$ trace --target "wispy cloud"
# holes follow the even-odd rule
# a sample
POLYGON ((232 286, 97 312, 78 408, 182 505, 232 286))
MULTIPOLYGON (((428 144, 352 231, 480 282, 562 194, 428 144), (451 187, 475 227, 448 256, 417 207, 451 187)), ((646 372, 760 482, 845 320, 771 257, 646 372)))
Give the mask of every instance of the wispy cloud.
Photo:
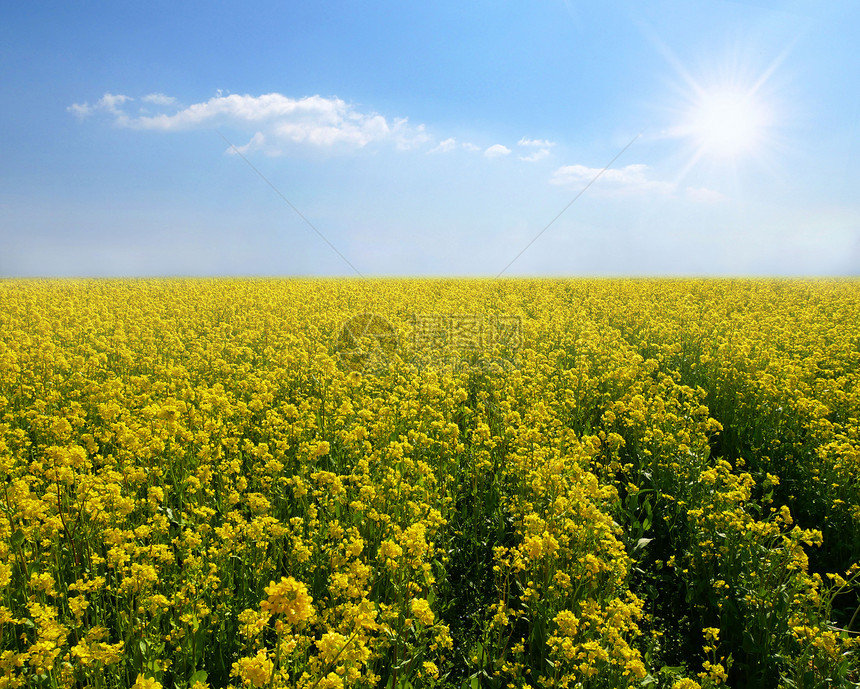
MULTIPOLYGON (((455 138, 451 137, 441 141, 434 147, 428 151, 428 154, 447 153, 460 149, 472 153, 482 152, 482 148, 470 142, 458 142, 455 138)), ((486 157, 490 158, 502 156, 510 154, 511 150, 501 144, 497 144, 490 147, 484 151, 486 157)))
POLYGON ((99 112, 104 112, 114 116, 118 124, 124 125, 128 125, 128 117, 122 109, 122 107, 125 103, 134 100, 128 96, 107 93, 94 104, 85 103, 69 106, 68 110, 80 118, 84 118, 99 112))
POLYGON ((357 149, 379 142, 387 142, 402 150, 414 148, 431 141, 423 125, 412 126, 406 118, 389 119, 375 112, 365 112, 338 98, 327 98, 318 95, 297 99, 274 93, 257 96, 220 93, 211 99, 185 107, 178 107, 174 98, 161 94, 151 94, 142 98, 141 102, 163 108, 161 112, 153 114, 141 108, 136 111, 130 106, 134 99, 124 95, 107 94, 94 104, 85 103, 72 105, 67 109, 79 117, 106 115, 113 119, 114 124, 131 128, 166 131, 190 130, 210 126, 254 127, 253 139, 247 144, 271 154, 283 153, 290 145, 301 145, 329 149, 357 149))
POLYGON ((550 148, 555 145, 555 143, 547 140, 534 139, 530 139, 523 137, 518 141, 518 145, 523 146, 542 148, 550 148))
POLYGON ((488 158, 493 158, 505 156, 509 155, 511 153, 511 149, 501 144, 494 144, 486 149, 483 154, 488 158))
MULTIPOLYGON (((649 194, 663 196, 682 197, 691 202, 701 204, 717 204, 726 200, 725 195, 718 191, 703 187, 689 187, 679 188, 677 183, 653 178, 651 168, 644 164, 632 164, 621 168, 604 170, 593 188, 596 192, 608 195, 622 195, 649 194)), ((549 180, 552 185, 580 187, 591 182, 601 173, 601 169, 578 165, 569 165, 556 169, 549 180)))
MULTIPOLYGON (((172 132, 209 128, 226 127, 245 132, 244 142, 228 152, 260 152, 270 156, 286 155, 298 147, 337 152, 356 151, 375 144, 392 146, 401 151, 421 148, 429 154, 443 154, 458 150, 483 154, 488 160, 511 155, 514 149, 501 143, 484 148, 470 142, 461 142, 452 137, 438 139, 430 135, 423 124, 412 125, 407 118, 389 118, 379 113, 363 109, 336 97, 311 96, 295 99, 276 92, 257 96, 224 93, 219 90, 211 99, 183 106, 172 96, 159 92, 151 93, 136 99, 128 95, 107 93, 94 103, 84 102, 71 105, 66 109, 79 118, 100 118, 120 127, 142 130, 172 132)), ((523 137, 516 143, 523 151, 518 160, 531 163, 548 157, 555 141, 523 137)))
POLYGON ((266 139, 265 135, 261 132, 257 132, 248 143, 242 146, 232 146, 227 149, 227 153, 233 155, 238 153, 243 154, 265 149, 266 139))
POLYGON ((520 156, 520 160, 527 162, 535 162, 550 156, 550 148, 556 144, 548 140, 530 139, 524 137, 519 140, 518 146, 537 149, 531 154, 520 156))
POLYGON ((142 102, 162 106, 172 105, 176 103, 176 98, 160 93, 153 93, 147 95, 142 98, 142 102))
MULTIPOLYGON (((674 193, 677 185, 673 182, 663 181, 650 178, 648 166, 643 164, 632 164, 622 168, 605 170, 595 184, 595 189, 614 194, 627 194, 646 193, 668 195, 674 193)), ((564 186, 578 186, 589 183, 601 172, 601 168, 594 168, 581 165, 569 165, 558 168, 551 176, 549 183, 564 186)))
POLYGON ((436 153, 446 153, 452 151, 457 148, 457 143, 455 138, 447 138, 439 143, 439 144, 427 152, 431 154, 436 153))
POLYGON ((550 153, 549 149, 543 148, 536 151, 529 155, 525 156, 520 156, 520 160, 527 162, 535 162, 548 157, 550 153))

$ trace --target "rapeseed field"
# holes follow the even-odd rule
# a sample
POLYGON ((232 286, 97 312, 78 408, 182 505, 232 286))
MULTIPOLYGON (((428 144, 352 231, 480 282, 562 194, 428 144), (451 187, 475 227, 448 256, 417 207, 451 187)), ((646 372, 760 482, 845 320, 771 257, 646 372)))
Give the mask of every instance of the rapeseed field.
POLYGON ((534 687, 848 687, 860 682, 860 287, 856 280, 183 280, 6 280, 0 287, 0 688, 199 689, 233 687, 316 689, 534 687))

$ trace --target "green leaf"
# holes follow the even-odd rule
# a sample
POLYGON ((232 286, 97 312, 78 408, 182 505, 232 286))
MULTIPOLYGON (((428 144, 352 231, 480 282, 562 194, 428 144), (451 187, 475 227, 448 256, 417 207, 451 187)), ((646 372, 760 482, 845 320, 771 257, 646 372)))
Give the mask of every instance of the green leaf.
POLYGON ((653 512, 650 500, 646 497, 644 501, 643 506, 646 512, 646 517, 643 523, 643 527, 644 531, 648 531, 653 521, 653 512))
POLYGON ((743 635, 742 647, 744 651, 751 654, 755 654, 760 652, 760 648, 758 644, 753 636, 750 631, 745 631, 743 635))
POLYGON ((13 548, 19 548, 23 543, 25 539, 24 533, 21 529, 17 529, 11 536, 10 543, 13 548))
POLYGON ((207 679, 208 675, 206 671, 202 670, 196 670, 189 679, 189 687, 193 687, 196 682, 205 683, 207 679))
POLYGON ((149 672, 148 676, 155 678, 159 682, 163 674, 159 661, 153 659, 147 662, 144 667, 149 672))

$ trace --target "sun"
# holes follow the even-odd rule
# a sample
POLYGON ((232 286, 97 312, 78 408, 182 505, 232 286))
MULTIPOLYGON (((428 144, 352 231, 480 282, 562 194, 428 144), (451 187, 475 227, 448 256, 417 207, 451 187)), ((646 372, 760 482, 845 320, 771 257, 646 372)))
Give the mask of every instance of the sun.
POLYGON ((770 118, 767 108, 754 90, 745 91, 736 87, 718 87, 709 89, 700 89, 686 116, 686 122, 681 128, 697 150, 698 156, 735 160, 753 154, 760 147, 767 135, 770 118))
POLYGON ((788 45, 768 63, 761 62, 761 52, 754 43, 740 42, 727 46, 723 55, 713 50, 705 51, 697 62, 690 56, 684 61, 658 38, 653 37, 654 45, 665 58, 675 74, 666 78, 669 90, 663 103, 656 106, 664 124, 657 137, 674 143, 674 153, 681 165, 678 179, 693 173, 702 179, 729 176, 735 183, 754 168, 774 169, 775 157, 791 145, 784 137, 791 101, 785 88, 792 81, 785 72, 783 63, 792 50, 788 45))

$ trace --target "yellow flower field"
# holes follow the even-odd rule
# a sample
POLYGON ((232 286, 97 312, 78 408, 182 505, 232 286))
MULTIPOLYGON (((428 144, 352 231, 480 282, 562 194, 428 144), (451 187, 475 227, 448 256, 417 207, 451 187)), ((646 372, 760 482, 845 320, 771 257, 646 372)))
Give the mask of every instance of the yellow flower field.
POLYGON ((0 280, 0 687, 164 688, 295 687, 302 689, 457 687, 848 687, 860 676, 860 281, 745 280, 0 280))

